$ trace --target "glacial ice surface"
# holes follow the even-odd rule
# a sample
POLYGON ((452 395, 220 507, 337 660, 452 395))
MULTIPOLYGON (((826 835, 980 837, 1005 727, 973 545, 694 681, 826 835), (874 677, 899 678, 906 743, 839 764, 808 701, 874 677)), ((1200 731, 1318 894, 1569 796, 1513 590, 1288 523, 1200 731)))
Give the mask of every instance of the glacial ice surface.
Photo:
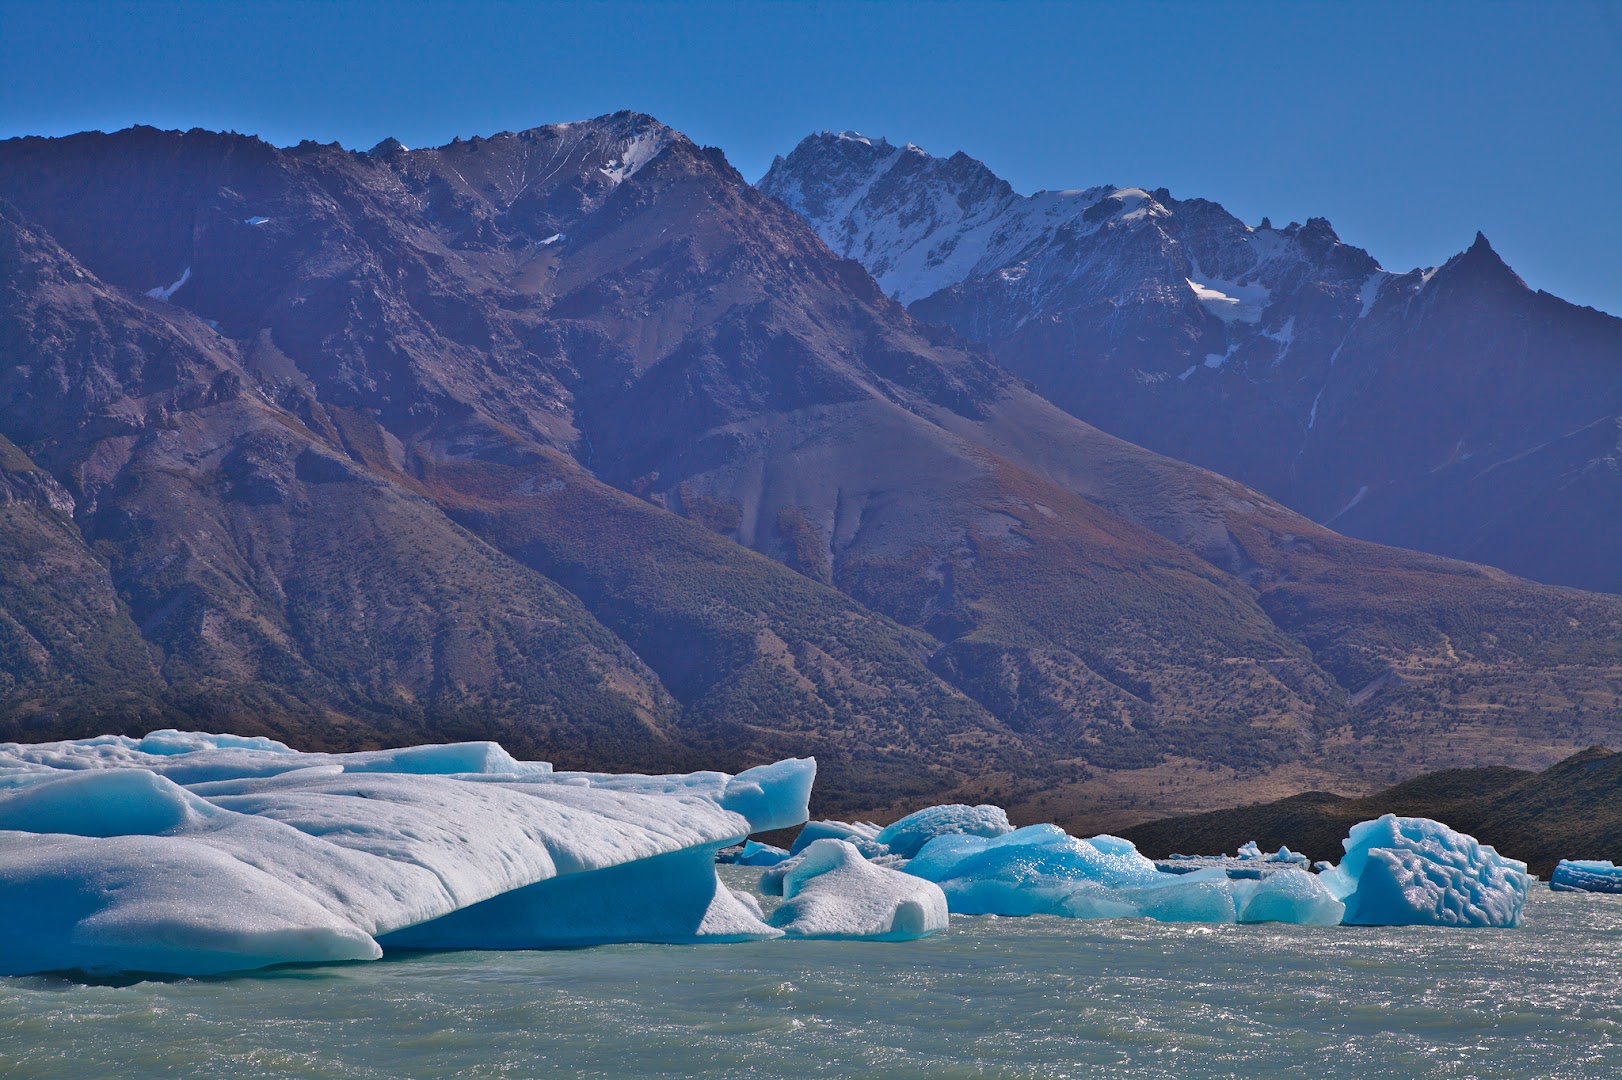
POLYGON ((353 754, 302 754, 271 740, 167 731, 140 738, 112 737, 49 744, 0 744, 0 943, 0 975, 59 970, 204 974, 286 962, 376 958, 379 938, 401 946, 532 947, 618 941, 734 940, 778 936, 753 906, 719 885, 713 852, 752 833, 803 823, 815 762, 793 759, 731 775, 709 772, 672 776, 557 773, 543 763, 517 762, 494 743, 468 743, 353 754))
POLYGON ((1352 925, 1428 925, 1462 927, 1512 927, 1518 925, 1530 881, 1524 863, 1501 856, 1492 848, 1431 819, 1387 816, 1355 825, 1343 843, 1346 854, 1338 866, 1320 875, 1320 881, 1347 906, 1343 922, 1352 925))
POLYGON ((782 879, 784 901, 773 913, 769 922, 790 937, 860 939, 879 941, 913 940, 947 928, 948 904, 939 885, 869 862, 854 845, 841 839, 825 838, 814 841, 797 857, 782 879))

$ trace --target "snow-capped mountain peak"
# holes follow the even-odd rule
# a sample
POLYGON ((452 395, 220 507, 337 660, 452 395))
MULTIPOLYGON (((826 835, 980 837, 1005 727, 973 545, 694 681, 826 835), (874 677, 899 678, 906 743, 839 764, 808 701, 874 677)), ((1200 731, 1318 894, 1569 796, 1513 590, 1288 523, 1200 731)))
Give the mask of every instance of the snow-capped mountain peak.
MULTIPOLYGON (((917 316, 989 346, 1001 361, 1070 413, 1139 444, 1235 476, 1346 532, 1476 558, 1490 552, 1507 567, 1575 584, 1616 584, 1615 559, 1565 561, 1526 537, 1495 495, 1497 484, 1518 483, 1526 504, 1618 474, 1622 378, 1615 373, 1622 322, 1531 290, 1482 236, 1441 265, 1398 274, 1342 239, 1322 216, 1277 227, 1267 217, 1252 227, 1209 199, 1175 198, 1163 188, 1105 186, 1020 194, 965 153, 947 158, 815 135, 775 164, 759 186, 800 213, 836 252, 861 261, 883 288, 917 316)), ((1572 513, 1588 513, 1583 498, 1572 496, 1572 513)))

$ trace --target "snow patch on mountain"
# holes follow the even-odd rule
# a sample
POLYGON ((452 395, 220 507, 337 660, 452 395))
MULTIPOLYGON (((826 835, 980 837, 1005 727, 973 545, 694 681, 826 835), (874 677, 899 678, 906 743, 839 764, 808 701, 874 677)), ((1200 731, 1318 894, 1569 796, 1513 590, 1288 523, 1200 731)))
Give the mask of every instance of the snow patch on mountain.
POLYGON ((1270 298, 1270 290, 1259 284, 1242 285, 1235 282, 1212 278, 1203 282, 1185 278, 1203 309, 1225 322, 1259 323, 1270 298))
POLYGON ((1262 336, 1277 343, 1280 347, 1280 359, 1293 343, 1297 316, 1291 314, 1277 329, 1269 331, 1263 330, 1262 336))
POLYGON ((1373 308, 1376 302, 1381 288, 1386 280, 1393 275, 1383 270, 1378 270, 1365 281, 1360 289, 1359 296, 1360 304, 1359 319, 1366 317, 1373 308))
POLYGON ((147 290, 145 295, 163 302, 168 302, 174 294, 189 282, 192 273, 191 266, 186 266, 179 278, 167 287, 160 286, 147 290))
POLYGON ((899 147, 852 132, 824 133, 808 138, 788 159, 778 159, 759 186, 806 218, 835 252, 864 263, 885 292, 906 305, 975 277, 997 274, 1007 285, 1030 284, 1022 260, 1027 252, 1039 251, 1064 236, 1085 235, 1109 226, 1141 222, 1166 213, 1144 189, 1103 186, 1079 190, 1040 191, 1028 197, 1019 195, 980 163, 962 154, 938 159, 911 143, 899 147), (1094 210, 1108 201, 1108 214, 1094 210))
POLYGON ((619 152, 618 157, 610 160, 607 166, 598 170, 616 186, 635 174, 673 141, 672 132, 662 131, 640 134, 630 139, 619 152))

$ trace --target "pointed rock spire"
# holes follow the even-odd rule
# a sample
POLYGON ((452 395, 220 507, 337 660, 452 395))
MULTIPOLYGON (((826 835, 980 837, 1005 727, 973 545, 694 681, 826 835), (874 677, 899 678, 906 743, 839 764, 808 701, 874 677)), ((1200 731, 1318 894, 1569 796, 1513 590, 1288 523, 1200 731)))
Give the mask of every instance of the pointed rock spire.
POLYGON ((1450 276, 1462 276, 1483 284, 1495 282, 1526 288, 1524 281, 1507 265, 1482 232, 1478 231, 1470 247, 1452 258, 1443 266, 1440 273, 1450 276))

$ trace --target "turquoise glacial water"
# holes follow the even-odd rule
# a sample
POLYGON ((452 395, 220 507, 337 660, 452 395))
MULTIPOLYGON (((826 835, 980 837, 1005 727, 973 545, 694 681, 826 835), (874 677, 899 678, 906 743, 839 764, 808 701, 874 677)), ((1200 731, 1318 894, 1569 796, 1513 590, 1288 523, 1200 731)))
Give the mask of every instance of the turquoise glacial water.
MULTIPOLYGON (((947 934, 917 943, 772 942, 706 947, 624 946, 571 951, 401 954, 376 963, 276 970, 251 976, 95 986, 48 978, 0 979, 0 1077, 570 1077, 574 1076, 883 1077, 1596 1077, 1622 1074, 1622 897, 1556 894, 1537 886, 1521 930, 1166 925, 1149 922, 955 917, 947 934)), ((755 875, 725 867, 735 887, 755 875)))

